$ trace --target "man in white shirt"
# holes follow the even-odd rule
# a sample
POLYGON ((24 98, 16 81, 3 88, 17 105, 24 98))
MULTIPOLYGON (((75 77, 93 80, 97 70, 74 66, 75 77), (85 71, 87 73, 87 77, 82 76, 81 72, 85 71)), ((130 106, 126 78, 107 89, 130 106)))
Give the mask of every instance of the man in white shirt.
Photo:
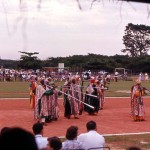
POLYGON ((98 146, 100 150, 102 150, 104 149, 99 147, 104 147, 105 145, 105 140, 103 136, 99 134, 96 130, 97 130, 96 123, 97 122, 92 121, 88 121, 90 122, 87 122, 86 127, 87 129, 87 133, 80 134, 77 139, 77 140, 81 142, 82 144, 83 149, 87 150, 91 148, 98 148, 98 146))
POLYGON ((33 132, 35 136, 35 139, 39 150, 47 150, 47 146, 48 142, 46 137, 43 137, 43 125, 39 122, 38 122, 34 124, 32 128, 33 132))

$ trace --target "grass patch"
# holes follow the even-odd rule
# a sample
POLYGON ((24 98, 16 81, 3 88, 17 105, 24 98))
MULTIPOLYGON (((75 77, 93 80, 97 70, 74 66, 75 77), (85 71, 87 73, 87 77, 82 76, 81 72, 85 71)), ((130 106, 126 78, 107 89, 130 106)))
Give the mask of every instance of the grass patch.
POLYGON ((118 150, 124 149, 124 150, 128 147, 132 146, 139 147, 143 150, 150 149, 150 134, 141 134, 139 135, 123 135, 109 136, 105 136, 106 144, 108 146, 112 149, 112 148, 118 150))
MULTIPOLYGON (((0 98, 29 98, 29 82, 0 82, 0 98)), ((105 91, 105 96, 108 97, 129 97, 130 95, 130 91, 133 84, 134 86, 134 82, 132 81, 124 81, 120 80, 117 82, 110 82, 110 84, 106 85, 110 88, 109 89, 105 91)), ((142 85, 148 89, 150 89, 150 84, 146 82, 143 82, 142 85)), ((84 82, 83 86, 84 86, 83 92, 85 93, 86 88, 89 83, 90 82, 84 82)), ((61 86, 65 83, 63 82, 56 82, 57 87, 58 85, 57 89, 60 89, 59 85, 60 86, 61 86)), ((150 95, 149 92, 148 95, 150 95)))
MULTIPOLYGON (((150 134, 141 134, 137 135, 122 135, 108 136, 104 136, 106 145, 104 145, 110 147, 110 150, 124 150, 131 146, 140 147, 142 150, 146 150, 150 149, 150 134)), ((62 142, 66 140, 66 138, 64 137, 60 137, 60 138, 62 142)))

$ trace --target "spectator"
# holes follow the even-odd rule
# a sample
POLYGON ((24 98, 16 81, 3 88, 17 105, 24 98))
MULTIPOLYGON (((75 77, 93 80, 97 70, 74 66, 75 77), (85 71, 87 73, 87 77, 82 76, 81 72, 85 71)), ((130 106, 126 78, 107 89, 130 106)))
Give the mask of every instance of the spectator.
POLYGON ((128 147, 127 150, 142 150, 138 147, 128 147))
POLYGON ((82 149, 82 145, 81 144, 77 139, 78 131, 78 127, 76 126, 71 126, 67 129, 66 134, 66 138, 67 140, 62 143, 62 149, 65 150, 72 150, 76 149, 77 150, 82 149))
POLYGON ((0 150, 12 150, 10 149, 15 150, 38 150, 38 148, 33 134, 26 130, 18 127, 14 127, 12 128, 6 132, 4 132, 4 133, 0 135, 0 150))
POLYGON ((1 130, 0 135, 5 134, 5 132, 9 131, 11 128, 9 127, 3 127, 1 130))
MULTIPOLYGON (((88 121, 90 122, 87 122, 86 127, 87 129, 87 133, 80 134, 77 139, 78 139, 78 142, 79 140, 82 144, 83 149, 87 150, 91 148, 102 147, 104 147, 105 143, 105 140, 103 136, 98 133, 97 133, 96 129, 97 130, 96 122, 92 121, 88 121)), ((100 149, 102 150, 104 148, 100 149)))
POLYGON ((117 72, 115 72, 114 78, 115 82, 118 82, 118 77, 119 73, 117 72))
POLYGON ((47 139, 49 144, 49 150, 61 150, 62 146, 62 142, 61 142, 60 138, 59 138, 55 136, 47 139))
POLYGON ((46 150, 47 149, 47 145, 48 143, 47 138, 43 137, 43 127, 42 123, 38 122, 34 124, 32 128, 33 132, 34 133, 36 142, 39 150, 46 150))
POLYGON ((145 74, 145 81, 148 82, 149 82, 149 76, 146 72, 145 74))

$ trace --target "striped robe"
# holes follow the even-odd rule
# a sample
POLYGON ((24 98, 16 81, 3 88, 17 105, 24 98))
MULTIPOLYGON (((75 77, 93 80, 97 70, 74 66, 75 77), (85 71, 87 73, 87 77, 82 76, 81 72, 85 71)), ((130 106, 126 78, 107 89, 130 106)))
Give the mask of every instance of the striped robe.
POLYGON ((145 112, 143 98, 143 94, 142 87, 139 85, 134 85, 131 89, 131 114, 134 121, 144 121, 145 119, 145 112))

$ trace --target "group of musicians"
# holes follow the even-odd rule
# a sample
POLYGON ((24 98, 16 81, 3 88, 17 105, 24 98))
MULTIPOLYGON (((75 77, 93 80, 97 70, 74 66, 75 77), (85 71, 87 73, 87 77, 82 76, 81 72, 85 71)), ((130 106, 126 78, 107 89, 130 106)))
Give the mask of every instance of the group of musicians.
MULTIPOLYGON (((58 99, 59 95, 63 95, 64 99, 64 116, 68 119, 70 119, 72 115, 75 119, 79 119, 79 115, 81 115, 83 111, 86 112, 90 115, 98 115, 96 114, 100 111, 99 110, 103 109, 105 100, 104 95, 105 90, 107 89, 106 84, 103 80, 96 80, 93 78, 90 79, 87 87, 84 87, 80 77, 81 76, 72 76, 74 77, 67 78, 66 81, 63 86, 56 86, 54 82, 50 79, 36 78, 31 78, 30 91, 30 105, 34 110, 34 118, 38 120, 44 124, 51 121, 56 120, 59 118, 59 108, 58 99), (84 90, 82 89, 87 88, 84 90), (60 90, 58 89, 61 88, 60 90)), ((132 86, 131 91, 131 114, 134 121, 144 121, 145 119, 145 112, 144 108, 143 95, 146 93, 147 89, 141 86, 141 82, 140 80, 136 80, 134 85, 132 86)))
POLYGON ((96 115, 100 109, 103 109, 104 99, 104 92, 107 88, 104 87, 104 82, 98 80, 92 79, 89 80, 89 85, 86 87, 83 86, 83 80, 82 82, 80 76, 73 76, 71 77, 66 79, 66 81, 63 86, 56 86, 54 82, 50 79, 46 79, 40 78, 39 79, 32 77, 30 83, 30 105, 34 110, 34 118, 38 120, 44 124, 47 122, 54 121, 52 120, 57 120, 59 116, 59 112, 58 99, 59 95, 63 95, 64 99, 64 116, 68 119, 70 119, 72 115, 75 119, 79 119, 79 115, 81 115, 83 111, 87 112, 90 115, 96 115), (84 90, 82 89, 87 88, 84 90))

